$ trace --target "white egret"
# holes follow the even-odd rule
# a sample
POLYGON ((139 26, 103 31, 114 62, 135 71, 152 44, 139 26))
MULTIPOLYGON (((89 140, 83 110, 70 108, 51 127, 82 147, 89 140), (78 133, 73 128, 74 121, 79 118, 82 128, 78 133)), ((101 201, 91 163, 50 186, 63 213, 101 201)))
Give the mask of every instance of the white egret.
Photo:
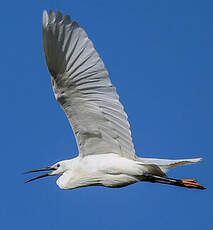
POLYGON ((126 186, 141 181, 155 182, 190 188, 205 189, 205 188, 192 179, 174 179, 166 177, 166 171, 171 168, 182 165, 200 162, 202 158, 177 160, 161 159, 143 158, 136 156, 132 140, 129 124, 127 118, 115 89, 110 80, 109 75, 102 61, 86 33, 76 22, 72 22, 69 15, 62 16, 61 12, 44 11, 42 28, 43 36, 43 44, 46 61, 51 77, 53 89, 56 98, 65 112, 69 120, 78 144, 79 156, 75 158, 61 161, 49 167, 41 169, 28 171, 27 173, 43 171, 49 171, 49 172, 29 180, 26 183, 42 177, 57 175, 61 175, 57 181, 57 185, 62 189, 71 189, 88 186, 97 185, 115 188, 126 186))

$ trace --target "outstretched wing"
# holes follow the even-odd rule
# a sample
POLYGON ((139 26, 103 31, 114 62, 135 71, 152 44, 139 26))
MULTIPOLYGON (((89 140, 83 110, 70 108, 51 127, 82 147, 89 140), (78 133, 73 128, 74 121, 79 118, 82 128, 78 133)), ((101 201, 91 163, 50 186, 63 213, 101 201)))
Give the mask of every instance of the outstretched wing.
POLYGON ((48 13, 44 10, 43 17, 43 44, 46 61, 49 71, 52 77, 52 83, 55 96, 65 112, 69 120, 75 135, 78 144, 79 154, 82 157, 87 155, 94 154, 115 153, 128 158, 135 158, 135 152, 132 140, 126 113, 124 111, 115 88, 111 83, 108 73, 103 62, 96 51, 91 41, 84 30, 75 22, 71 21, 70 16, 66 15, 63 17, 59 11, 55 14, 52 10, 48 13))

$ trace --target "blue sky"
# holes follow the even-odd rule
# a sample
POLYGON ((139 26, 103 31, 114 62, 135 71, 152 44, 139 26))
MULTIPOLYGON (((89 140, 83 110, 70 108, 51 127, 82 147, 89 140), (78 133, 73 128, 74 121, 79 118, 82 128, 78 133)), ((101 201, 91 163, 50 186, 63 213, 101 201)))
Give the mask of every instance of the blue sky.
POLYGON ((58 1, 54 0, 24 1, 5 1, 1 5, 1 53, 0 57, 1 69, 0 91, 1 97, 1 127, 0 131, 1 143, 1 196, 0 215, 2 229, 52 229, 99 229, 103 230, 116 229, 128 230, 133 229, 179 229, 208 230, 213 229, 212 194, 213 184, 212 180, 213 142, 213 108, 212 104, 213 94, 213 71, 212 64, 213 56, 212 1, 158 1, 110 1, 58 1), (196 165, 179 167, 170 171, 169 176, 176 178, 198 178, 200 183, 208 187, 205 191, 191 190, 159 184, 140 183, 120 189, 110 189, 99 187, 83 188, 70 191, 62 191, 55 184, 56 177, 47 178, 24 185, 26 177, 21 173, 27 170, 43 167, 77 155, 77 148, 73 134, 65 115, 55 100, 51 87, 50 78, 44 60, 41 38, 41 17, 44 9, 53 9, 68 14, 86 30, 110 73, 111 79, 117 90, 128 114, 137 154, 141 156, 165 158, 180 158, 203 157, 204 161, 196 165))

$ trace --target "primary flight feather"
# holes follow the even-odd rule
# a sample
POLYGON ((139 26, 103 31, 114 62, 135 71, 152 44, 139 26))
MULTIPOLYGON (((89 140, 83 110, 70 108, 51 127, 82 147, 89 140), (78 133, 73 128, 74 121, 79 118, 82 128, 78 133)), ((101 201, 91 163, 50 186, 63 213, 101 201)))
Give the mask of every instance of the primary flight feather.
POLYGON ((127 117, 115 88, 111 83, 108 72, 86 33, 76 22, 72 22, 69 15, 62 16, 61 12, 44 11, 42 27, 44 54, 51 77, 53 89, 56 98, 65 112, 71 124, 78 146, 79 156, 75 158, 59 162, 50 167, 26 172, 27 173, 42 171, 48 171, 50 172, 28 180, 27 182, 43 177, 54 175, 61 175, 57 181, 58 186, 63 189, 70 189, 94 185, 99 185, 116 188, 124 186, 141 181, 146 181, 162 183, 191 188, 204 189, 204 187, 192 179, 181 180, 169 178, 165 174, 168 169, 179 165, 190 164, 199 162, 201 158, 192 159, 176 160, 141 158, 135 155, 135 151, 131 136, 130 127, 127 117))

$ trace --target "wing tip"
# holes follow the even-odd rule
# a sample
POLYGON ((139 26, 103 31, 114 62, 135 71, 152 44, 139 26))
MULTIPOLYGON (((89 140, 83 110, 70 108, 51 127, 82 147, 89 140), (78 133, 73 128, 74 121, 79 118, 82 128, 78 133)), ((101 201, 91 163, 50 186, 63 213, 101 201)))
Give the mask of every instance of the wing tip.
POLYGON ((63 14, 59 11, 57 11, 55 15, 57 23, 58 22, 60 22, 63 18, 63 14))
POLYGON ((47 10, 44 10, 43 12, 42 23, 43 27, 46 27, 48 23, 49 18, 47 10))
POLYGON ((60 11, 56 11, 56 14, 53 10, 49 10, 49 14, 47 10, 44 10, 43 13, 42 21, 43 27, 47 27, 48 23, 52 23, 56 22, 58 23, 62 21, 63 21, 64 24, 70 24, 72 23, 70 15, 64 15, 64 18, 63 15, 60 11))

